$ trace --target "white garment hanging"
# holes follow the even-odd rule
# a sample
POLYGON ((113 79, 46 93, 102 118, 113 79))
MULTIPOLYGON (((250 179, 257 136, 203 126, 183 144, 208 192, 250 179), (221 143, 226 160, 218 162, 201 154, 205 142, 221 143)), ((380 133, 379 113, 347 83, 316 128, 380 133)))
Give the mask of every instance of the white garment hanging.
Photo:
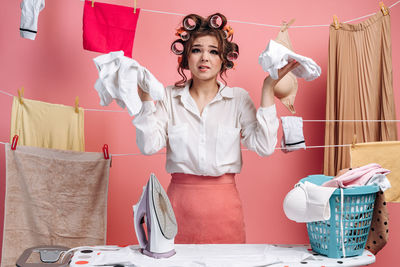
POLYGON ((289 116, 281 117, 283 133, 283 136, 281 142, 282 152, 289 152, 297 150, 302 148, 306 149, 304 136, 303 131, 303 122, 301 117, 289 116))
POLYGON ((266 48, 260 55, 259 58, 259 64, 262 66, 263 70, 270 73, 272 79, 278 79, 278 70, 287 65, 289 61, 295 60, 301 64, 290 72, 300 78, 304 78, 307 82, 318 78, 321 74, 321 68, 310 58, 305 57, 295 53, 284 46, 278 43, 271 39, 266 48))
POLYGON ((36 35, 37 33, 38 17, 40 12, 44 9, 45 5, 45 1, 43 0, 23 0, 20 5, 21 9, 20 32, 21 37, 33 40, 35 40, 36 35))
POLYGON ((328 220, 330 219, 330 209, 329 200, 336 188, 319 186, 307 181, 305 182, 296 184, 294 189, 291 190, 285 197, 283 205, 284 211, 287 217, 291 220, 298 222, 308 222, 328 220))
POLYGON ((124 51, 119 51, 115 52, 111 52, 107 54, 99 56, 93 59, 96 66, 99 72, 99 77, 94 86, 100 97, 100 105, 105 106, 109 105, 113 99, 123 108, 127 107, 130 116, 136 115, 142 109, 142 102, 138 94, 138 86, 148 93, 149 93, 153 100, 163 100, 165 95, 165 88, 147 69, 134 60, 124 56, 124 51))

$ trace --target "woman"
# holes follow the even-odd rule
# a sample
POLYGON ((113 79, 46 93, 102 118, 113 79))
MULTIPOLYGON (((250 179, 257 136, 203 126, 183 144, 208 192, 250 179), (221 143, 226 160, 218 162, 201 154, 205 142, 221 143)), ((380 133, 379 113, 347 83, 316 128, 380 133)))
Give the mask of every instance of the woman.
POLYGON ((166 88, 166 98, 155 105, 149 95, 138 88, 144 106, 133 121, 137 131, 137 143, 142 153, 152 154, 167 146, 166 170, 173 176, 167 192, 174 210, 178 225, 178 233, 175 239, 175 243, 245 243, 245 233, 242 207, 235 183, 235 173, 239 173, 242 165, 241 159, 240 140, 249 149, 262 156, 267 156, 273 153, 277 140, 277 131, 279 124, 274 103, 274 86, 283 76, 299 64, 293 61, 279 71, 279 80, 273 80, 268 77, 264 80, 260 108, 256 109, 247 92, 243 89, 236 87, 229 87, 217 80, 218 75, 222 75, 233 66, 233 61, 238 55, 238 47, 232 40, 233 30, 226 25, 226 17, 218 13, 206 18, 193 14, 185 17, 177 34, 180 38, 172 44, 172 51, 180 56, 178 70, 183 79, 174 85, 166 88), (191 79, 187 80, 184 70, 190 70, 191 79))

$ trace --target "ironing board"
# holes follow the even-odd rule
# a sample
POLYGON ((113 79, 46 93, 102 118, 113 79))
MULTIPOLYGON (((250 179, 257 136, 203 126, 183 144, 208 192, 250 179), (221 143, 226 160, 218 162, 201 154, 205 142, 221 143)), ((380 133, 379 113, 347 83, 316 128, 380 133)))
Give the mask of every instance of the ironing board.
MULTIPOLYGON (((207 245, 175 244, 176 255, 166 260, 162 260, 150 258, 144 255, 140 254, 138 245, 128 246, 139 258, 140 262, 137 266, 143 267, 163 266, 205 266, 209 267, 242 266, 264 266, 283 267, 326 266, 364 266, 375 262, 375 256, 366 250, 359 256, 338 259, 328 258, 313 252, 309 245, 279 245, 257 244, 213 244, 207 245), (275 259, 275 262, 265 263, 270 259, 275 259), (308 258, 301 260, 305 255, 309 255, 308 258), (281 262, 276 262, 277 258, 281 262), (304 255, 299 257, 302 253, 304 255), (262 263, 263 259, 265 264, 262 263)), ((92 247, 94 253, 88 253, 87 247, 83 253, 76 251, 69 265, 72 267, 91 267, 93 262, 89 255, 95 257, 99 254, 95 247, 92 247)), ((135 266, 137 265, 125 265, 128 266, 135 266)))

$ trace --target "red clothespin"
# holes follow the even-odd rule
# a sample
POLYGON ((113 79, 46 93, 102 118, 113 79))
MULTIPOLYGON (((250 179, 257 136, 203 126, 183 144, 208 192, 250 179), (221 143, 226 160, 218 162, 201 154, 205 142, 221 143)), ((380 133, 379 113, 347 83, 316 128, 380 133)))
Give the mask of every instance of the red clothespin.
POLYGON ((18 135, 15 135, 13 138, 12 142, 11 147, 12 150, 16 150, 16 148, 18 140, 18 135))
POLYGON ((108 145, 106 144, 104 144, 103 149, 104 158, 107 159, 111 158, 109 156, 108 145))

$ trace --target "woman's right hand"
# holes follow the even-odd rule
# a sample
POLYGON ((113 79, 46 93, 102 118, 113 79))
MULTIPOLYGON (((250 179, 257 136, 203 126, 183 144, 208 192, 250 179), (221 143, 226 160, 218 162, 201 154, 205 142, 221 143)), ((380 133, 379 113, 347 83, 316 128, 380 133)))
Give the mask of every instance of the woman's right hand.
POLYGON ((145 101, 153 101, 153 100, 149 94, 142 90, 143 89, 138 86, 138 94, 142 102, 145 101))

